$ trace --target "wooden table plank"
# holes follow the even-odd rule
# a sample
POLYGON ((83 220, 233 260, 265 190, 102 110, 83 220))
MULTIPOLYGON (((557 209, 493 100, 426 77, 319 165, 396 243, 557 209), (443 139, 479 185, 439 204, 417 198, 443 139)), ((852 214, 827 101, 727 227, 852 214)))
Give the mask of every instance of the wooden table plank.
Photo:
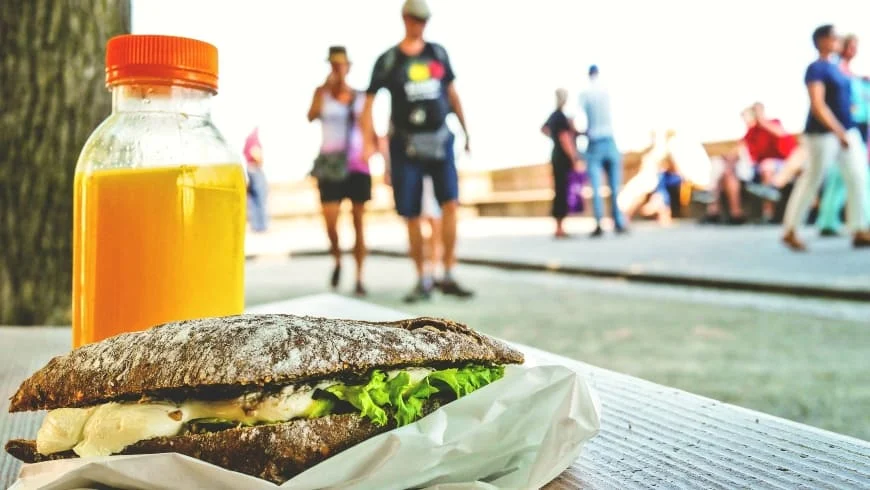
MULTIPOLYGON (((549 485, 547 489, 698 488, 870 488, 870 443, 727 404, 603 369, 525 346, 516 346, 526 353, 531 363, 562 364, 583 373, 599 394, 602 402, 602 426, 600 434, 586 445, 578 461, 549 485)), ((43 364, 51 357, 68 349, 70 342, 68 329, 43 327, 33 328, 0 328, 0 357, 4 363, 0 375, 0 395, 8 399, 21 380, 43 364)), ((333 295, 318 295, 251 308, 252 312, 282 312, 385 321, 407 317, 402 313, 360 301, 333 295)), ((2 411, 0 415, 0 440, 16 437, 33 437, 42 417, 39 413, 10 415, 2 411)), ((15 460, 4 453, 0 458, 0 489, 13 482, 19 466, 15 460)))
MULTIPOLYGON (((0 399, 4 404, 11 398, 21 381, 40 368, 54 356, 69 350, 71 343, 70 328, 54 327, 0 327, 0 358, 2 365, 0 372, 0 399)), ((5 445, 6 441, 13 438, 34 438, 45 412, 32 412, 16 414, 9 414, 5 405, 0 408, 0 445, 5 445)), ((0 455, 0 488, 8 488, 16 478, 21 463, 3 451, 0 455)))

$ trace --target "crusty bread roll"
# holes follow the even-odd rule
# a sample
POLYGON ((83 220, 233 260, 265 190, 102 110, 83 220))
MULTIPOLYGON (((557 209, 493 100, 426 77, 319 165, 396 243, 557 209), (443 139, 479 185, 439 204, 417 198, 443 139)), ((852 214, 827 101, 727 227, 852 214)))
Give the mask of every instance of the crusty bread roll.
MULTIPOLYGON (((475 364, 496 366, 523 362, 522 354, 499 342, 458 323, 429 317, 384 323, 281 315, 243 315, 167 323, 146 331, 124 334, 82 347, 54 359, 21 384, 11 401, 10 411, 86 407, 112 402, 134 402, 143 398, 160 400, 225 399, 260 390, 316 382, 323 379, 354 379, 377 370, 423 367, 445 368, 475 364)), ((395 427, 395 420, 379 427, 358 413, 335 413, 317 418, 302 418, 276 423, 146 439, 125 447, 119 454, 181 453, 230 469, 280 483, 348 447, 395 427)), ((78 456, 71 450, 40 455, 33 440, 11 440, 5 449, 17 458, 30 463, 78 456)), ((425 402, 423 413, 428 413, 452 399, 438 395, 425 402)))

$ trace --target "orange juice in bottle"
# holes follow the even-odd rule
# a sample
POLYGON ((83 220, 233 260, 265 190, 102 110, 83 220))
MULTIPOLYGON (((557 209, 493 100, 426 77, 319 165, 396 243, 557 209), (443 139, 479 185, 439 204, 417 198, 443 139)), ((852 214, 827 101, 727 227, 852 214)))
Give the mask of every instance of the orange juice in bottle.
POLYGON ((241 313, 244 306, 244 248, 246 181, 244 168, 210 120, 210 105, 217 88, 217 50, 209 44, 191 39, 163 36, 126 35, 110 39, 107 49, 107 84, 113 93, 113 113, 89 138, 78 161, 75 178, 73 288, 73 347, 129 331, 141 330, 168 321, 241 313))

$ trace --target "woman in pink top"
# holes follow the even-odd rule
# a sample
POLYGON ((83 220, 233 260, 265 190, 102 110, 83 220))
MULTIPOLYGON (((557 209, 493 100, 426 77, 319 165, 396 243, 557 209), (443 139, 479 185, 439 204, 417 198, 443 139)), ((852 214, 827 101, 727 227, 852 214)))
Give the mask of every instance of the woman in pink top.
POLYGON ((366 98, 345 83, 350 64, 345 47, 335 46, 329 48, 329 61, 331 70, 324 84, 316 88, 308 114, 308 121, 321 120, 322 133, 321 154, 345 154, 347 163, 347 175, 341 180, 318 179, 318 184, 323 214, 330 243, 330 251, 335 261, 330 281, 332 287, 337 288, 340 282, 341 268, 341 256, 337 226, 341 202, 345 199, 351 200, 355 237, 354 256, 356 263, 356 279, 355 294, 362 296, 366 294, 363 282, 363 264, 366 253, 363 219, 366 202, 371 199, 371 179, 368 163, 362 157, 362 135, 358 122, 366 98))
POLYGON ((259 136, 258 128, 254 128, 246 140, 243 153, 247 164, 248 181, 247 196, 247 215, 252 231, 256 233, 262 233, 266 231, 268 226, 267 195, 268 187, 263 168, 263 154, 259 136))

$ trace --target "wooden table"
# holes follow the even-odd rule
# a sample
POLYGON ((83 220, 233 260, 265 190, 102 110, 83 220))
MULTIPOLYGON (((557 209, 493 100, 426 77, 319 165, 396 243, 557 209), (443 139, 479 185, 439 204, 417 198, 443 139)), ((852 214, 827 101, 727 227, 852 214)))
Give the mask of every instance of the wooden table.
MULTIPOLYGON (((599 393, 602 404, 602 425, 600 434, 587 445, 574 465, 548 485, 547 489, 588 488, 616 489, 637 488, 870 488, 870 443, 727 404, 596 367, 521 345, 520 349, 539 363, 562 364, 583 373, 599 393)), ((41 366, 51 357, 67 350, 70 342, 69 329, 44 327, 28 328, 0 327, 0 396, 7 400, 22 379, 41 366)), ((278 312, 386 321, 406 317, 401 313, 352 299, 326 294, 301 298, 252 308, 250 312, 278 312)), ((8 414, 0 410, 0 441, 13 437, 34 437, 42 414, 8 414)), ((5 453, 0 458, 0 488, 6 488, 14 480, 19 464, 5 453)))

